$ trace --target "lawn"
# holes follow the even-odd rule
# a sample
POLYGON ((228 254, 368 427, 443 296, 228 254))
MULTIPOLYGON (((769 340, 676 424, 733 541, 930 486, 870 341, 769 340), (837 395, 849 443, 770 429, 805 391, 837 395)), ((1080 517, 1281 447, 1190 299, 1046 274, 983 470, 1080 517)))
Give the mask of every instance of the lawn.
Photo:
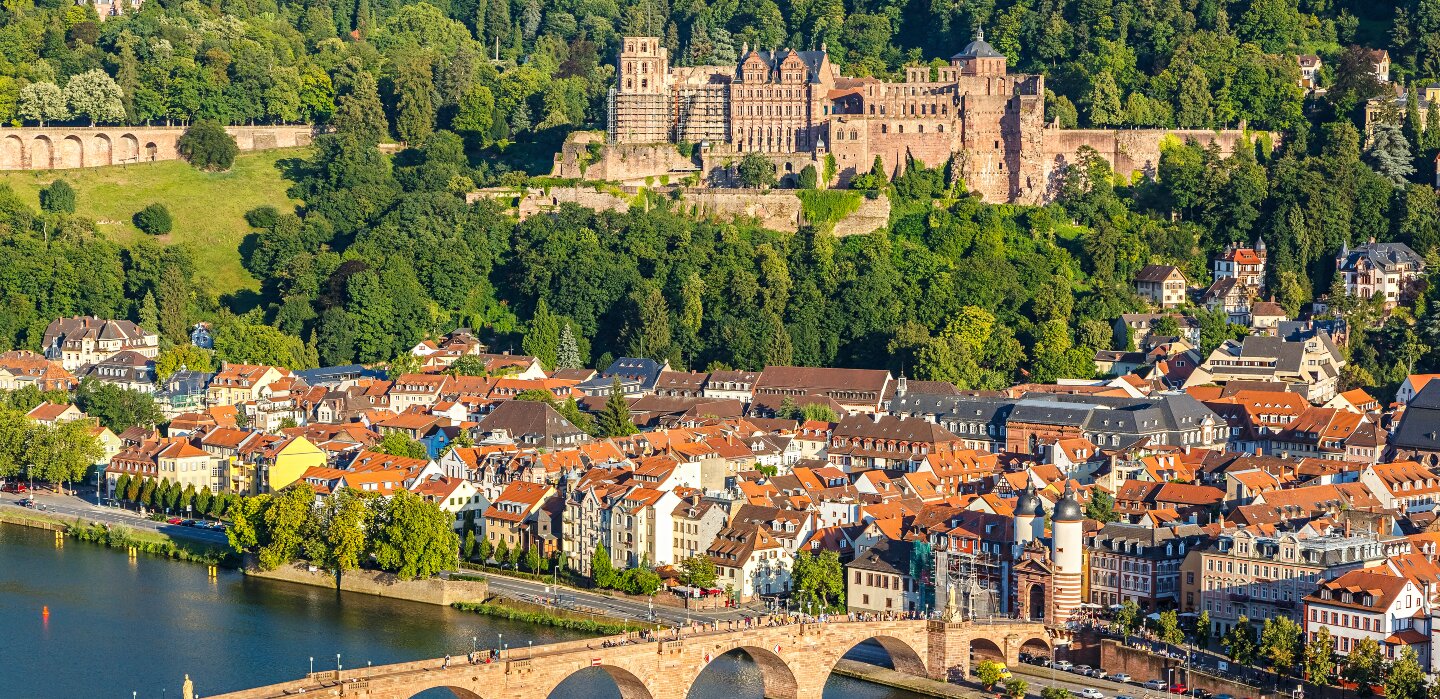
POLYGON ((38 209, 38 190, 61 175, 77 189, 77 214, 96 220, 100 231, 120 243, 129 243, 145 235, 132 224, 132 215, 150 203, 160 202, 169 209, 175 222, 172 232, 156 239, 163 243, 188 247, 202 275, 208 276, 213 291, 219 295, 258 289, 259 283, 241 266, 239 247, 250 230, 243 217, 244 212, 267 203, 286 211, 296 203, 285 195, 290 183, 284 179, 277 162, 306 155, 306 149, 290 148, 239 154, 232 170, 221 173, 200 172, 181 160, 58 171, 0 172, 0 183, 6 183, 38 209))

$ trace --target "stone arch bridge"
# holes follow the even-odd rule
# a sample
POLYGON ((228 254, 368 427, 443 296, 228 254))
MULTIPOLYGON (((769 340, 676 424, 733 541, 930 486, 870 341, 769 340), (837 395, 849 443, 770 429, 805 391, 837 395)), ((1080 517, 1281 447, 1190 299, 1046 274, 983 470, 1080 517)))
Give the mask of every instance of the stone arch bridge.
POLYGON ((1046 652, 1061 632, 1038 623, 1010 622, 997 623, 922 621, 909 620, 881 622, 834 622, 714 631, 606 647, 604 642, 624 638, 592 639, 503 651, 498 662, 470 665, 461 654, 446 668, 440 659, 315 673, 294 681, 214 696, 210 699, 276 699, 295 696, 406 699, 428 689, 446 688, 462 699, 544 699, 562 682, 576 672, 597 666, 612 678, 624 699, 685 699, 692 684, 711 661, 730 651, 742 650, 752 658, 761 671, 766 699, 819 699, 833 667, 854 646, 873 639, 887 650, 898 672, 940 680, 960 679, 967 673, 973 649, 977 659, 1000 654, 1013 666, 1023 646, 1046 652))
MULTIPOLYGON (((35 170, 68 169, 177 159, 178 155, 176 144, 186 127, 48 127, 0 128, 0 170, 35 170)), ((310 145, 314 130, 308 125, 226 127, 241 151, 310 145)))

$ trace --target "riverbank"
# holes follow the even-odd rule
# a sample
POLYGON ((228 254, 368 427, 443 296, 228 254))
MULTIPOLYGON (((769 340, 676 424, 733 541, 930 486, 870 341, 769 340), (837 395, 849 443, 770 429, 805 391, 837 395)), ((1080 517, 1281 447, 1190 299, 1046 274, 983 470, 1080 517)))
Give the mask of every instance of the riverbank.
POLYGON ((141 531, 120 525, 109 525, 80 518, 66 518, 18 508, 11 509, 0 510, 0 523, 4 523, 59 532, 72 539, 116 549, 120 549, 210 565, 221 565, 228 558, 228 550, 223 547, 192 541, 181 541, 162 533, 141 531))
POLYGON ((946 699, 984 699, 985 695, 975 690, 947 683, 900 673, 894 670, 867 663, 845 659, 841 659, 832 670, 832 674, 899 689, 918 694, 946 699))
POLYGON ((458 603, 452 606, 462 611, 513 621, 602 635, 615 635, 654 629, 653 625, 599 621, 592 615, 583 615, 571 612, 558 611, 540 606, 499 597, 493 597, 481 603, 458 603))
MULTIPOLYGON (((338 589, 342 591, 442 606, 453 606, 460 603, 481 603, 489 597, 489 588, 484 580, 435 578, 405 581, 390 573, 381 571, 355 570, 341 574, 338 589)), ((262 571, 253 565, 245 566, 244 571, 247 576, 295 583, 337 590, 336 580, 333 573, 311 567, 303 561, 284 565, 270 571, 262 571)))

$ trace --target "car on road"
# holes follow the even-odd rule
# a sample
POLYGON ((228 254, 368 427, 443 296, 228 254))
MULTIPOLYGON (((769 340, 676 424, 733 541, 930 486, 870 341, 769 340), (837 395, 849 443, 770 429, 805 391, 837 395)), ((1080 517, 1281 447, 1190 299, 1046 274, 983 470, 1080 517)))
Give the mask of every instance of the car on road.
POLYGON ((1159 679, 1147 680, 1143 685, 1146 690, 1156 690, 1154 691, 1164 690, 1166 686, 1164 681, 1159 679))
POLYGON ((186 519, 179 522, 179 526, 191 527, 195 527, 198 523, 192 519, 186 519))
POLYGON ((1105 699, 1104 694, 1096 688, 1086 688, 1080 689, 1077 695, 1083 699, 1105 699))
POLYGON ((176 517, 172 517, 165 520, 166 523, 172 525, 177 525, 184 520, 182 518, 176 517))
POLYGON ((1050 666, 1061 671, 1071 671, 1075 666, 1070 661, 1056 661, 1050 666))
POLYGON ((1209 691, 1196 687, 1198 688, 1191 688, 1188 693, 1193 699, 1211 699, 1213 695, 1209 691))
POLYGON ((1087 665, 1078 665, 1070 669, 1070 671, 1083 676, 1089 676, 1093 671, 1091 667, 1087 665))
POLYGON ((1117 682, 1124 683, 1128 683, 1132 682, 1132 678, 1126 673, 1118 673, 1108 678, 1111 680, 1117 682))

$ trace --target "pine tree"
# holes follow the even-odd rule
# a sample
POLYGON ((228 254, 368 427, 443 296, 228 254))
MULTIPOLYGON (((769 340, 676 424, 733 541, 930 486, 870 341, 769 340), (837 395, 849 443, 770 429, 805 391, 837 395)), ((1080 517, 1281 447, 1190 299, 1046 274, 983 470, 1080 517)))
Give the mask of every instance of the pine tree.
POLYGON ((543 296, 537 302, 534 314, 522 341, 522 347, 526 353, 538 358, 544 366, 553 369, 559 367, 558 360, 561 330, 559 318, 551 312, 543 296))
POLYGON ((1419 150, 1426 158, 1428 162, 1433 162, 1434 158, 1440 151, 1440 102, 1431 101, 1428 106, 1424 120, 1425 124, 1419 150))
POLYGON ((510 0, 489 0, 485 20, 485 43, 488 50, 492 50, 497 41, 503 42, 509 40, 512 30, 510 0))
POLYGON ((1120 91, 1109 71, 1102 71, 1093 80, 1089 97, 1090 116, 1092 124, 1099 126, 1107 126, 1118 125, 1124 121, 1124 114, 1120 91))
POLYGON ((378 144, 387 134, 387 124, 384 110, 379 97, 377 80, 368 71, 360 70, 355 76, 348 92, 338 99, 336 111, 333 121, 337 133, 353 135, 364 144, 371 145, 378 144))
POLYGON ((621 385, 620 380, 618 376, 613 379, 611 392, 597 421, 597 429, 601 436, 606 437, 627 436, 635 434, 640 430, 634 425, 621 385))
POLYGON ((559 344, 556 355, 556 368, 579 368, 583 366, 583 361, 580 355, 579 346, 570 321, 565 321, 560 329, 559 344))
POLYGON ((615 582, 615 573, 611 559, 603 543, 597 543, 591 557, 591 577, 592 585, 597 588, 608 588, 613 586, 615 582))
POLYGON ((1398 126, 1393 124, 1379 124, 1374 127, 1371 144, 1366 154, 1370 163, 1378 173, 1390 180, 1398 186, 1404 183, 1408 177, 1416 171, 1411 155, 1410 145, 1398 126))

